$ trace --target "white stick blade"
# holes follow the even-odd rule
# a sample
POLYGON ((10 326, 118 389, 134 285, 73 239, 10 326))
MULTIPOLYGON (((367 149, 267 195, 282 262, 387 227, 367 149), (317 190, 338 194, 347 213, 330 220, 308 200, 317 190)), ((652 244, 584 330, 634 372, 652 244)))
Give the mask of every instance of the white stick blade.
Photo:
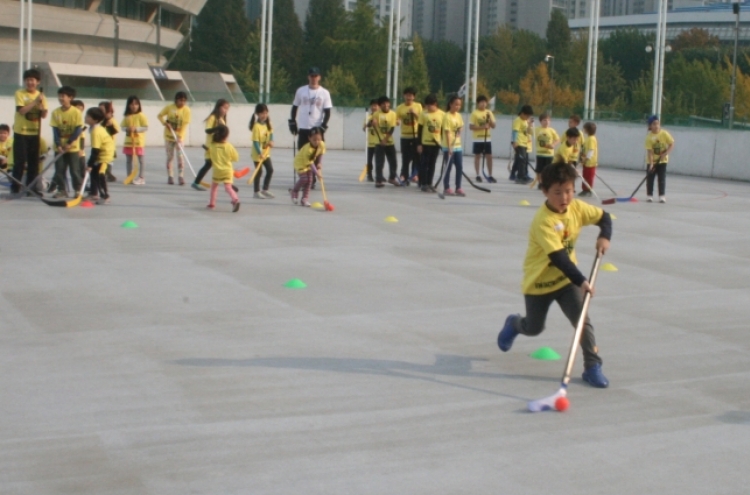
POLYGON ((528 402, 528 410, 531 412, 539 412, 546 411, 555 410, 555 403, 558 398, 566 396, 566 391, 563 387, 559 391, 552 395, 545 398, 532 401, 528 402))

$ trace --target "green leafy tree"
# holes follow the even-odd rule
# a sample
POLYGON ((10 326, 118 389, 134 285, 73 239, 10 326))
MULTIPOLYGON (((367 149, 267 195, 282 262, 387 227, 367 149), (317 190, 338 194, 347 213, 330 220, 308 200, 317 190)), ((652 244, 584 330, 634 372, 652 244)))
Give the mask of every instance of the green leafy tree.
POLYGON ((307 67, 303 63, 303 54, 300 47, 304 46, 304 34, 298 17, 294 9, 293 0, 274 0, 273 57, 275 66, 277 61, 288 77, 288 81, 283 81, 276 77, 277 71, 274 67, 273 74, 272 91, 277 92, 292 92, 294 83, 305 80, 307 67))
POLYGON ((431 91, 436 92, 442 88, 449 93, 457 92, 461 86, 465 83, 465 51, 459 46, 452 42, 444 40, 435 42, 424 40, 424 51, 429 73, 431 91))
POLYGON ((351 72, 346 70, 339 66, 333 66, 330 71, 326 74, 326 87, 330 92, 332 96, 336 96, 348 98, 359 98, 361 94, 356 78, 351 72))
POLYGON ((346 12, 342 0, 310 0, 307 16, 305 22, 305 44, 303 48, 305 67, 316 66, 325 74, 337 61, 335 54, 324 46, 327 38, 331 38, 338 26, 345 22, 346 12))
POLYGON ((553 9, 546 30, 546 47, 548 52, 555 57, 556 69, 561 76, 566 76, 570 59, 570 51, 572 38, 567 18, 559 9, 553 9))
POLYGON ((403 69, 403 84, 400 88, 413 87, 417 92, 417 98, 421 100, 430 92, 430 83, 429 74, 422 41, 418 35, 415 35, 412 41, 414 50, 409 55, 403 69))
POLYGON ((687 62, 678 52, 671 62, 665 65, 665 73, 663 113, 674 115, 694 115, 706 117, 720 117, 724 102, 728 101, 730 81, 726 72, 717 67, 707 60, 687 62))
POLYGON ((607 62, 619 65, 622 70, 624 79, 630 84, 641 78, 642 74, 650 68, 653 62, 654 54, 646 52, 646 47, 655 43, 652 35, 645 35, 634 29, 632 30, 616 30, 607 38, 600 41, 598 46, 607 62))

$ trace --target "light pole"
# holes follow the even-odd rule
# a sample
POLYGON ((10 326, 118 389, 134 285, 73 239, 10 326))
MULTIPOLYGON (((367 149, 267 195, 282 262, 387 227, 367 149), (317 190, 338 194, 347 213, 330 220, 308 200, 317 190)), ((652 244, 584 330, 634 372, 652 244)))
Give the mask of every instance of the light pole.
POLYGON ((396 74, 394 78, 394 99, 398 99, 398 90, 400 83, 400 75, 399 68, 400 64, 404 62, 404 52, 407 48, 410 52, 414 50, 413 42, 404 41, 399 44, 398 59, 396 65, 396 74))
POLYGON ((737 0, 733 5, 733 11, 736 16, 735 29, 734 51, 733 58, 733 70, 731 84, 731 91, 729 115, 729 129, 733 128, 735 109, 736 81, 737 73, 737 58, 739 34, 740 14, 740 7, 739 0, 737 0))
MULTIPOLYGON (((665 56, 672 51, 671 45, 664 45, 661 51, 657 49, 655 58, 656 58, 658 65, 655 65, 654 74, 654 85, 652 97, 652 114, 656 115, 660 117, 661 111, 661 105, 663 97, 663 80, 665 56)), ((645 49, 646 53, 651 53, 655 48, 651 45, 647 45, 645 49)))
POLYGON ((548 113, 550 117, 552 116, 553 102, 554 77, 554 69, 555 57, 548 54, 545 58, 546 62, 551 65, 550 74, 550 86, 549 105, 549 109, 548 113))

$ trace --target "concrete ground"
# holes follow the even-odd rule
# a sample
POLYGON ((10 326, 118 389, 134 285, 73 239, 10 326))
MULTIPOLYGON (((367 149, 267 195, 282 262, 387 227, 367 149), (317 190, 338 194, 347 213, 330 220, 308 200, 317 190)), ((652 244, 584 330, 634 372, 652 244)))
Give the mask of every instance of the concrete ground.
MULTIPOLYGON (((0 203, 0 493, 7 494, 579 494, 747 494, 750 444, 750 337, 750 184, 668 176, 668 204, 620 203, 608 208, 616 215, 611 253, 605 258, 620 271, 601 272, 591 312, 610 389, 596 390, 582 382, 580 357, 569 392, 569 412, 527 413, 526 402, 557 391, 564 361, 537 361, 528 354, 545 345, 565 356, 573 331, 556 307, 551 309, 546 332, 536 338, 519 337, 509 354, 499 352, 495 339, 506 314, 523 311, 520 283, 529 222, 543 199, 539 192, 501 180, 488 194, 467 188, 468 197, 441 199, 409 189, 377 189, 356 180, 363 164, 361 153, 330 152, 324 166, 333 213, 294 207, 284 193, 291 183, 291 150, 275 151, 274 200, 253 200, 251 188, 239 180, 243 208, 234 215, 222 190, 216 211, 206 211, 207 194, 165 183, 160 150, 152 149, 145 187, 113 185, 111 205, 85 209, 51 208, 32 198, 0 203), (309 286, 303 290, 286 289, 284 283, 297 277, 309 286), (119 227, 128 220, 138 223, 136 230, 119 227)), ((602 169, 600 174, 622 195, 628 195, 643 176, 639 173, 602 169)), ((580 265, 588 274, 597 228, 587 229, 578 244, 580 265)), ((194 164, 199 165, 201 150, 191 149, 194 164)))

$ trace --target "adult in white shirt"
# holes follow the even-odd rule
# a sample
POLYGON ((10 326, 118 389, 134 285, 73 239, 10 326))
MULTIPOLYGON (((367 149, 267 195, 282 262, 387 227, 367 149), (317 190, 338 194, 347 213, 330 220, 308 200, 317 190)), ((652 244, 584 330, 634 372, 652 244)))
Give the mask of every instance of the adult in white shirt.
POLYGON ((332 101, 329 91, 320 85, 321 76, 320 71, 317 67, 311 67, 308 72, 308 84, 297 89, 293 103, 289 123, 290 132, 297 136, 297 149, 300 149, 309 142, 309 133, 312 128, 319 127, 325 133, 330 116, 332 105, 332 101))

